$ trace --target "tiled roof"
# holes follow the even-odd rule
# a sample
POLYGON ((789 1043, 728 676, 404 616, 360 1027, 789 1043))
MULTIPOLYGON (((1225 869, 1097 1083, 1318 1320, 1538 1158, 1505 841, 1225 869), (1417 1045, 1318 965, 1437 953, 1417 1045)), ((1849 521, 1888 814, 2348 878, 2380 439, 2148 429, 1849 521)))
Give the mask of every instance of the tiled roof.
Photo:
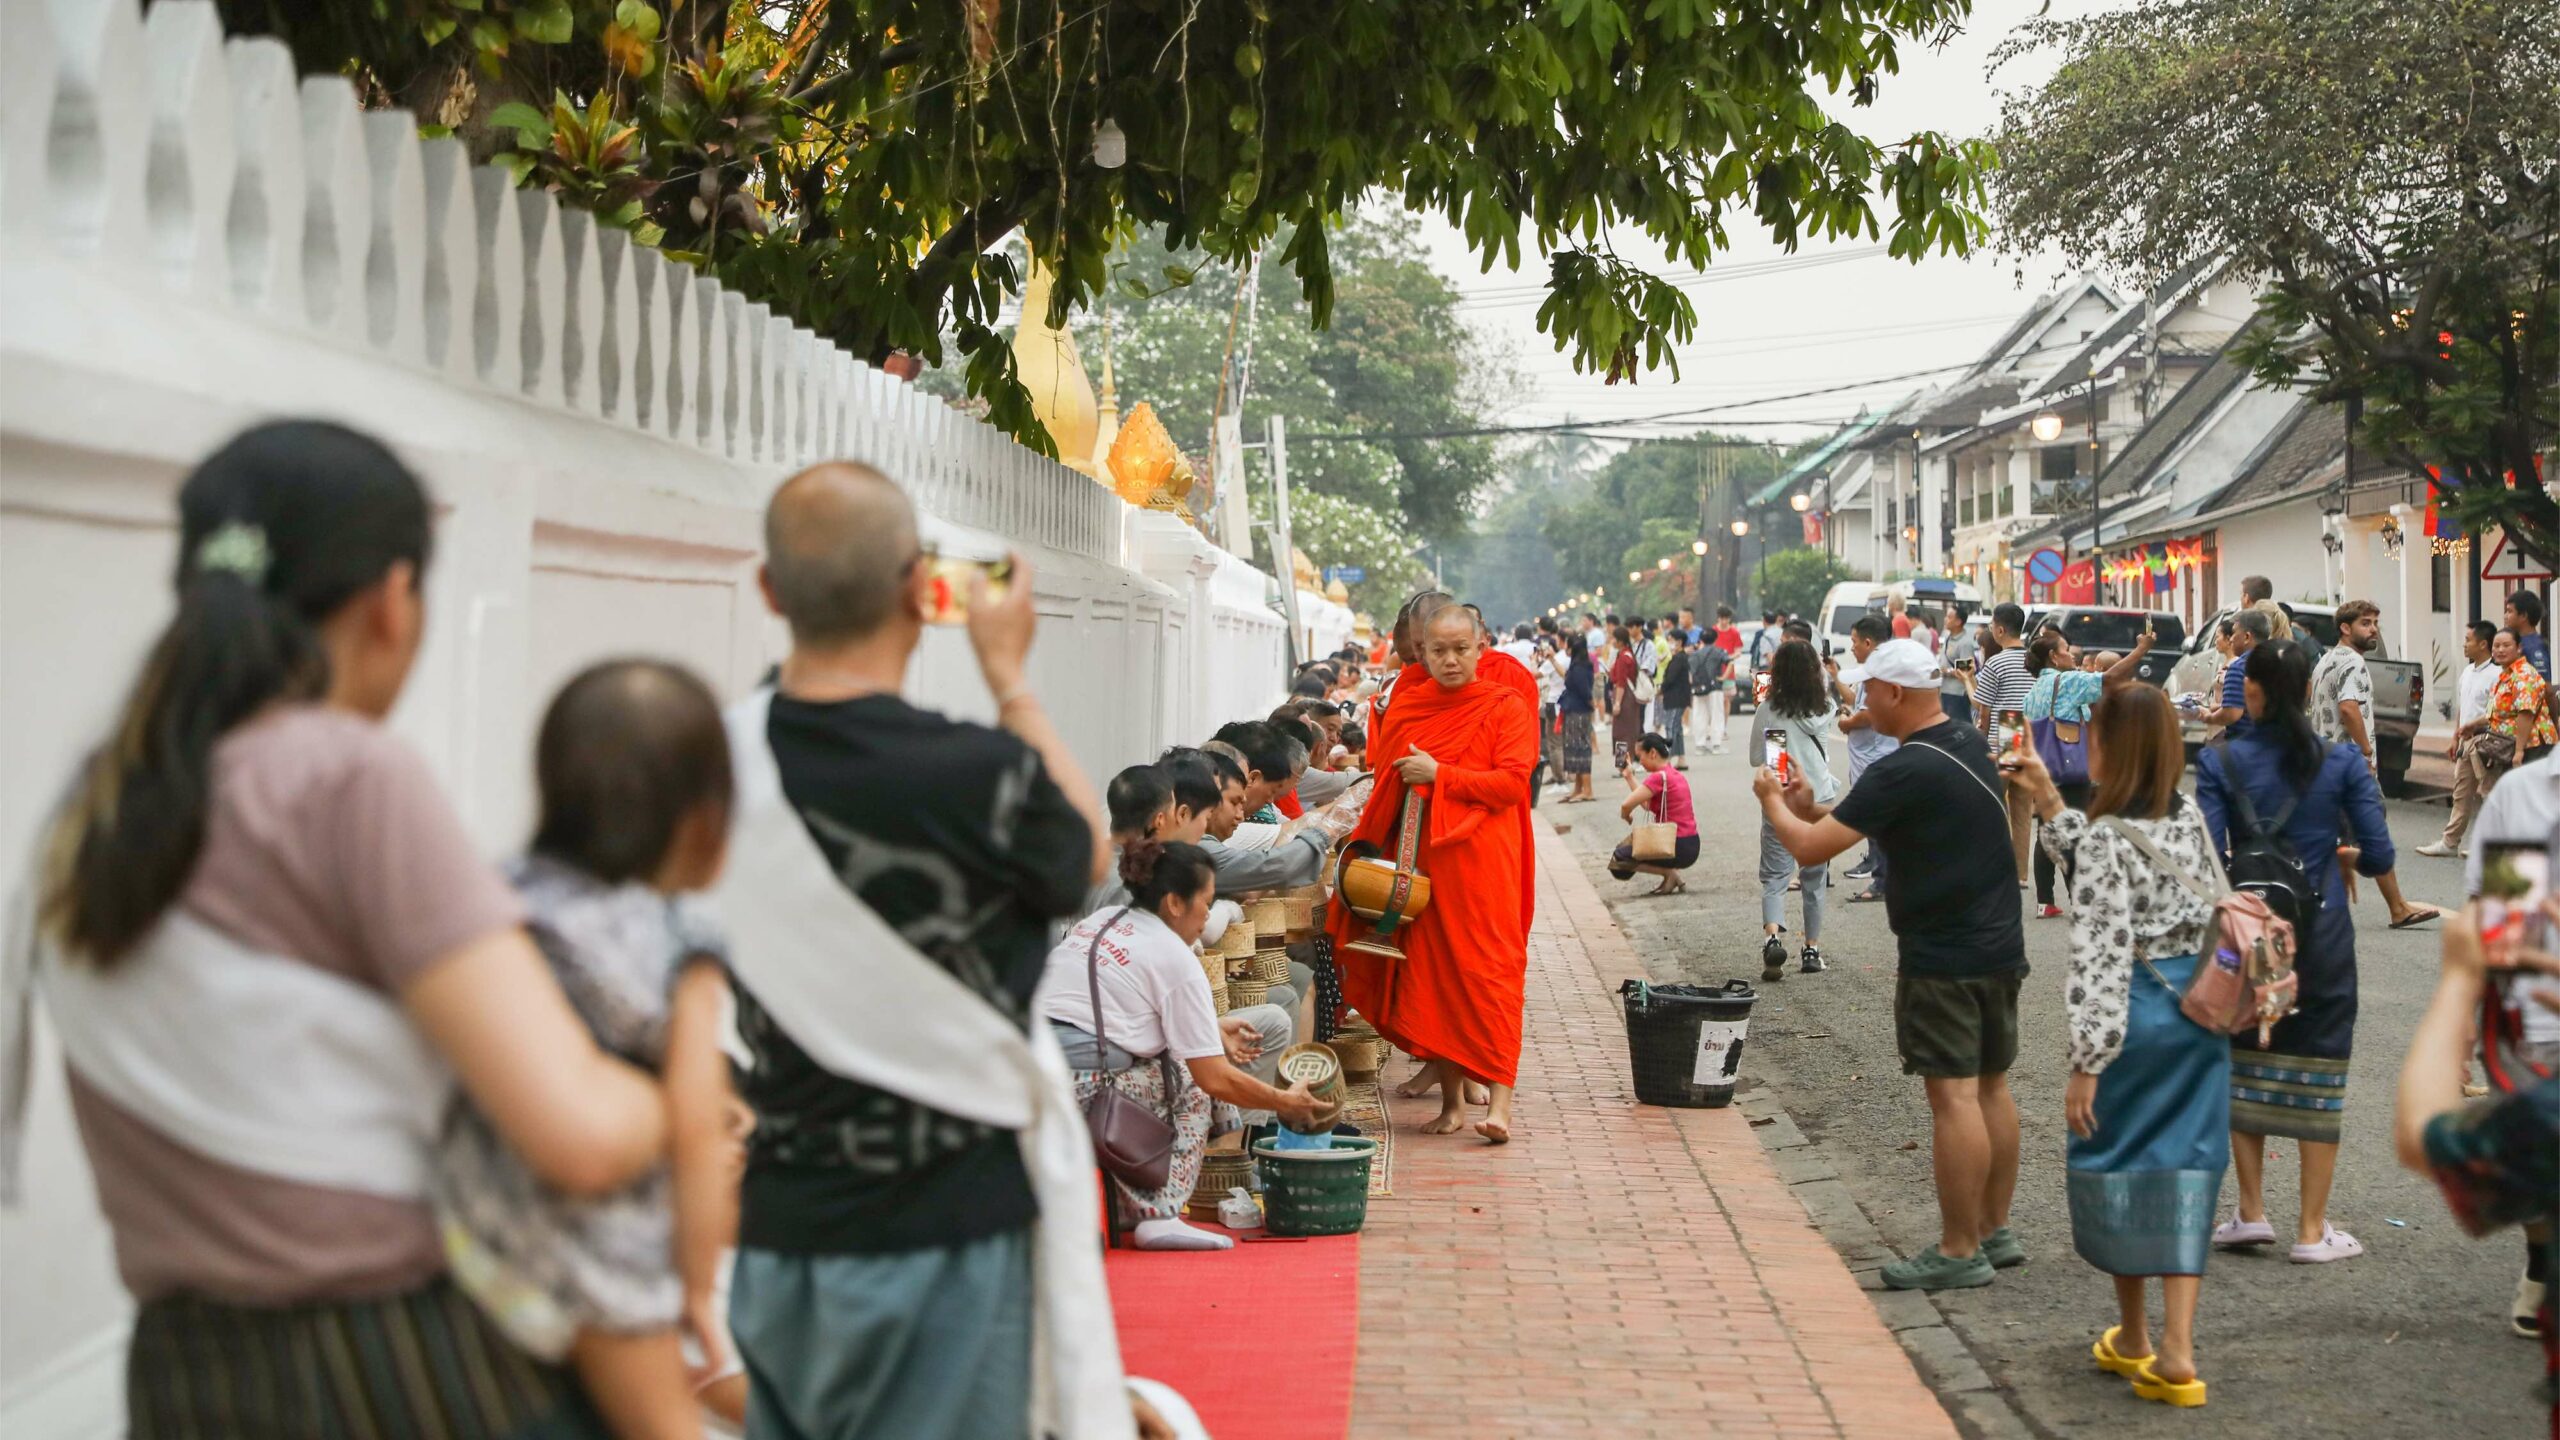
POLYGON ((1880 414, 1862 416, 1843 427, 1817 449, 1807 454, 1750 497, 1747 503, 1751 505, 1766 505, 1805 477, 1824 470, 1857 438, 1880 423, 1884 417, 1880 414))
POLYGON ((2151 482, 2160 463, 2233 392, 2250 381, 2250 371, 2233 357, 2233 348, 2249 330, 2246 326, 2218 351, 2210 364, 2187 380, 2167 405, 2107 466, 2101 480, 2103 492, 2111 496, 2137 493, 2151 482))
POLYGON ((2345 445, 2345 419, 2340 406, 2302 403, 2245 464, 2235 480, 2202 508, 2207 511, 2220 510, 2288 493, 2341 455, 2345 445))
POLYGON ((2191 261, 2142 297, 2123 304, 2107 324, 2053 372, 2041 379, 2031 393, 2050 394, 2085 382, 2096 368, 2106 363, 2141 327, 2148 312, 2155 306, 2164 313, 2226 264, 2218 255, 2191 261))

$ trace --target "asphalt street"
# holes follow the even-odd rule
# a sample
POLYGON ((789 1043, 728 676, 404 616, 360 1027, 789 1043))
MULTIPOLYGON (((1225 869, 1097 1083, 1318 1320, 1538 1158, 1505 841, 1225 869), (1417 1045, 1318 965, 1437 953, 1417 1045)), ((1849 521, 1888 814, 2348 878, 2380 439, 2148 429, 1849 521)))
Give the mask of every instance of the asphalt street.
MULTIPOLYGON (((2365 1242, 2366 1256, 2324 1266, 2291 1265, 2282 1252, 2216 1257, 2204 1281, 2197 1354, 2212 1404, 2197 1416, 2142 1402, 2089 1361, 2089 1344, 2114 1317, 2109 1282, 2072 1253, 2063 1188, 2066 920, 2026 919, 2031 973, 2022 1004, 2022 1053, 2011 1078, 2022 1110, 2025 1154, 2012 1220, 2032 1259, 1985 1289, 1944 1293, 1936 1308, 2027 1431, 2058 1436, 2222 1435, 2507 1437, 2542 1433, 2538 1347, 2509 1333, 2504 1316, 2521 1265, 2522 1243, 2513 1233, 2475 1242, 2453 1225, 2431 1183, 2394 1162, 2389 1131, 2397 1071, 2438 969, 2435 927, 2393 933, 2370 884, 2359 886, 2360 1025, 2332 1221, 2365 1242)), ((1882 905, 1846 905, 1841 860, 1822 942, 1834 970, 1761 987, 1743 1059, 1746 1093, 1777 1104, 1810 1144, 1797 1168, 1809 1177, 1837 1176, 1892 1251, 1908 1255, 1937 1239, 1927 1112, 1919 1082, 1901 1075, 1890 1022, 1895 956, 1882 905)), ((1626 829, 1614 812, 1624 784, 1597 776, 1598 803, 1541 807, 1560 825, 1658 982, 1758 979, 1758 821, 1738 726, 1728 755, 1694 757, 1690 774, 1703 838, 1688 894, 1648 899, 1652 880, 1611 881, 1601 864, 1626 829)), ((2461 898, 2460 864, 2409 853, 2442 827, 2443 804, 2391 802, 2390 819, 2409 898, 2449 906, 2461 898)), ((2292 1142, 2269 1143, 2270 1218, 2289 1241, 2298 1173, 2292 1142)), ((1921 1354, 1923 1373, 1946 1390, 1970 1367, 1921 1354)), ((1787 926, 1799 925, 1798 896, 1788 896, 1787 926)), ((1851 1253, 1862 1270, 1881 1257, 1851 1253)))

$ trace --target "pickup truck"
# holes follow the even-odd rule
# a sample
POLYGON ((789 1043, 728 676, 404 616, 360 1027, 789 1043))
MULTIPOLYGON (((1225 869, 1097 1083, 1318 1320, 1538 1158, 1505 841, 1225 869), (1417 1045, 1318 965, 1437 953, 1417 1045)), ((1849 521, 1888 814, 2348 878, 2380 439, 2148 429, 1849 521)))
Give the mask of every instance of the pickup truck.
MULTIPOLYGON (((2374 689, 2373 713, 2366 718, 2376 749, 2377 780, 2385 796, 2402 794, 2424 703, 2424 667, 2420 662, 2389 659, 2386 646, 2380 644, 2365 656, 2374 689)), ((2220 667, 2221 657, 2212 644, 2221 627, 2236 611, 2228 607, 2209 618, 2190 639, 2166 686, 2173 697, 2206 691, 2220 667)), ((2296 629, 2296 637, 2309 645, 2316 657, 2338 642, 2334 606, 2278 602, 2296 629)), ((2208 738, 2203 724, 2190 712, 2182 722, 2190 752, 2208 738)), ((2218 696, 2206 695, 2201 709, 2208 712, 2218 704, 2218 696)))
POLYGON ((2026 633, 2031 637, 2043 628, 2058 628, 2078 655, 2085 657, 2105 653, 2125 656, 2135 648, 2145 624, 2152 626, 2155 646, 2138 665, 2134 678, 2165 689, 2187 637, 2180 617, 2174 613, 2076 605, 2062 605, 2029 610, 2026 633))

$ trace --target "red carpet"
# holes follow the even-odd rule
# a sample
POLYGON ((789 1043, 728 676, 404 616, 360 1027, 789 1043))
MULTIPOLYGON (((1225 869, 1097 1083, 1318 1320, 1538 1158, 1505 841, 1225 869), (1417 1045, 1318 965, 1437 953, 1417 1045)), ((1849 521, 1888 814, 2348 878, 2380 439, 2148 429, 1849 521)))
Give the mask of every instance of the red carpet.
POLYGON ((1120 1249, 1107 1253, 1107 1271, 1127 1373, 1162 1381, 1190 1400, 1213 1440, 1330 1440, 1347 1435, 1358 1324, 1359 1236, 1299 1240, 1243 1239, 1229 1252, 1152 1254, 1120 1249))

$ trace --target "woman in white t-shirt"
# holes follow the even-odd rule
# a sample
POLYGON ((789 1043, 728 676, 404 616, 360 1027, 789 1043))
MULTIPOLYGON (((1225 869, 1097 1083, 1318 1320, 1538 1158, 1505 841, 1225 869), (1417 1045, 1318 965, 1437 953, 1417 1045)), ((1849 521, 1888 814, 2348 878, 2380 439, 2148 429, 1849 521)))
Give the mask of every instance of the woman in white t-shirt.
POLYGON ((1080 1105, 1107 1085, 1171 1120, 1176 1133, 1172 1166, 1164 1187, 1146 1192, 1118 1184, 1141 1250, 1224 1250, 1231 1238, 1190 1228, 1180 1218, 1198 1178, 1210 1136, 1238 1129, 1237 1110, 1270 1110, 1295 1127, 1310 1124, 1322 1108, 1303 1084, 1281 1091, 1242 1069, 1260 1057, 1261 1026, 1251 1007, 1220 1019, 1195 949, 1215 898, 1215 869, 1209 854, 1195 845, 1139 840, 1124 847, 1119 868, 1130 902, 1101 909, 1077 924, 1052 950, 1033 1004, 1036 1014, 1050 1023, 1068 1057, 1080 1105))

